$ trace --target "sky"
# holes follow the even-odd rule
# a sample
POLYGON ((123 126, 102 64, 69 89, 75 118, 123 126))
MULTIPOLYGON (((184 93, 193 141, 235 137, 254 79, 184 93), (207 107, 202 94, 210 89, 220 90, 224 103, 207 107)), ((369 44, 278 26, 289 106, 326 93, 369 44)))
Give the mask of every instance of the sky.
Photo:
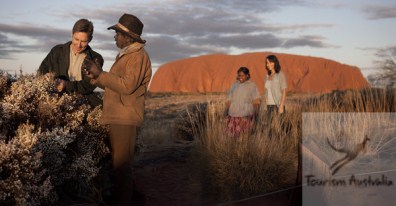
POLYGON ((24 73, 35 73, 42 61, 54 45, 66 43, 71 40, 71 31, 74 24, 79 18, 87 18, 94 23, 94 36, 89 45, 104 57, 105 61, 103 69, 108 72, 118 52, 114 39, 114 31, 106 28, 116 23, 123 13, 135 14, 144 24, 142 38, 147 41, 146 48, 152 61, 154 73, 161 64, 184 58, 217 53, 230 54, 239 54, 251 52, 274 52, 326 58, 342 63, 359 67, 365 76, 378 71, 378 52, 382 51, 396 57, 396 0, 337 0, 333 1, 323 0, 128 0, 113 1, 103 0, 70 0, 66 1, 30 0, 0 0, 0 70, 5 70, 11 73, 22 69, 24 73))

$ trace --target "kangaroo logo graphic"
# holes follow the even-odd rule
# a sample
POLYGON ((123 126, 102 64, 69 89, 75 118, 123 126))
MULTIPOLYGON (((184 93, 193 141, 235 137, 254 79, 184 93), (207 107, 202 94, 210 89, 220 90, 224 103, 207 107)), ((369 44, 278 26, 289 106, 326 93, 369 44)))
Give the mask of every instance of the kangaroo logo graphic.
POLYGON ((366 134, 365 137, 362 143, 357 144, 352 150, 349 150, 345 148, 337 148, 332 145, 328 138, 327 137, 327 142, 332 149, 336 151, 341 153, 345 153, 345 156, 342 158, 334 162, 330 167, 331 170, 334 170, 332 171, 332 175, 333 175, 342 167, 349 162, 356 158, 361 151, 366 151, 366 147, 367 141, 370 141, 366 134))

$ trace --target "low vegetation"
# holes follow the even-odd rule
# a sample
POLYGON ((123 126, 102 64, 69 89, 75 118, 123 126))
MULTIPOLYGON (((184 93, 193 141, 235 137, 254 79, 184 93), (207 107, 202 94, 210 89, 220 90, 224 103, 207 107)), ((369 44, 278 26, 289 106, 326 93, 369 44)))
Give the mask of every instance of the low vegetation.
POLYGON ((92 179, 103 172, 101 161, 110 153, 105 139, 107 134, 106 129, 99 125, 98 118, 101 114, 101 108, 91 108, 83 97, 75 95, 59 95, 52 90, 53 82, 48 80, 44 77, 37 77, 30 75, 22 75, 17 79, 1 73, 0 78, 0 189, 0 205, 51 205, 63 203, 72 205, 73 201, 84 202, 93 202, 89 198, 93 197, 95 193, 92 179))
POLYGON ((289 98, 287 112, 280 118, 272 122, 267 121, 265 111, 261 111, 261 116, 254 129, 249 133, 237 138, 227 137, 225 126, 225 119, 223 115, 224 107, 223 102, 209 102, 206 107, 200 106, 196 108, 207 108, 204 112, 205 118, 201 115, 197 116, 197 112, 190 112, 189 121, 193 128, 193 132, 195 139, 195 148, 194 152, 195 172, 198 168, 202 171, 198 177, 207 189, 207 193, 213 195, 214 198, 219 198, 223 201, 231 201, 279 190, 295 185, 297 181, 298 147, 302 140, 302 116, 303 112, 324 113, 335 113, 344 114, 352 112, 395 112, 396 108, 395 90, 389 89, 364 89, 360 90, 334 91, 333 93, 302 98, 289 98), (268 135, 271 128, 274 134, 270 139, 268 135))
MULTIPOLYGON (((150 149, 150 145, 171 145, 168 141, 192 142, 193 146, 188 161, 193 167, 196 180, 202 188, 203 198, 210 196, 218 202, 230 201, 262 194, 294 186, 297 181, 298 159, 298 149, 302 136, 302 116, 304 112, 324 113, 375 112, 395 112, 396 108, 395 90, 389 89, 367 89, 356 91, 337 91, 329 94, 317 95, 288 95, 287 113, 280 118, 270 123, 263 109, 254 130, 237 138, 230 138, 225 133, 223 112, 224 108, 222 95, 203 95, 199 97, 191 95, 167 98, 175 94, 150 94, 146 105, 149 109, 146 113, 146 120, 139 135, 142 150, 141 154, 150 149), (190 102, 201 102, 206 100, 206 103, 190 105, 187 110, 187 116, 180 113, 190 102), (269 139, 268 134, 271 128, 273 136, 269 139)), ((89 107, 81 96, 64 94, 60 95, 53 91, 53 82, 43 77, 23 75, 18 78, 4 74, 0 74, 0 205, 40 205, 98 203, 102 201, 102 189, 109 185, 97 185, 96 180, 107 171, 109 150, 107 139, 107 130, 98 123, 102 109, 89 107)))

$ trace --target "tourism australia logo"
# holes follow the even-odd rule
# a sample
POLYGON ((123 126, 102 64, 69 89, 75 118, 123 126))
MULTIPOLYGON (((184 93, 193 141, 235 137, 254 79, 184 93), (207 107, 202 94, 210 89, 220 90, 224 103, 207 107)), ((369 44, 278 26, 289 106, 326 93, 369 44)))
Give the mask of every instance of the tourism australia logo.
POLYGON ((360 187, 381 186, 393 186, 393 181, 389 179, 388 179, 386 175, 382 174, 381 176, 375 176, 369 175, 366 177, 362 178, 358 178, 358 177, 354 175, 350 175, 349 177, 345 178, 346 177, 337 178, 331 177, 327 179, 316 178, 315 175, 305 175, 307 187, 308 186, 312 187, 317 186, 329 186, 333 187, 344 186, 356 186, 360 187))
POLYGON ((355 145, 351 148, 343 147, 337 147, 326 137, 327 145, 336 153, 343 154, 343 156, 332 163, 329 168, 331 175, 329 178, 317 178, 314 174, 305 175, 307 186, 330 186, 334 187, 341 186, 356 186, 360 187, 381 186, 393 186, 393 181, 383 174, 379 175, 376 173, 361 175, 357 175, 353 174, 345 176, 335 177, 338 171, 346 165, 354 160, 361 154, 366 153, 367 149, 367 144, 371 139, 365 134, 363 141, 355 145))
POLYGON ((382 206, 395 205, 396 199, 395 191, 396 191, 396 146, 396 113, 371 113, 367 112, 355 113, 323 113, 311 112, 302 114, 302 142, 301 146, 302 176, 302 202, 304 206, 331 205, 346 205, 350 206, 371 205, 382 206))
POLYGON ((344 148, 337 148, 330 142, 329 138, 325 138, 327 139, 327 144, 336 152, 345 154, 346 155, 342 158, 334 162, 330 167, 330 168, 332 171, 332 175, 335 175, 336 172, 349 162, 353 160, 357 157, 359 153, 368 151, 367 150, 367 146, 366 148, 367 141, 371 140, 365 135, 363 142, 359 144, 355 145, 356 146, 352 149, 344 148))

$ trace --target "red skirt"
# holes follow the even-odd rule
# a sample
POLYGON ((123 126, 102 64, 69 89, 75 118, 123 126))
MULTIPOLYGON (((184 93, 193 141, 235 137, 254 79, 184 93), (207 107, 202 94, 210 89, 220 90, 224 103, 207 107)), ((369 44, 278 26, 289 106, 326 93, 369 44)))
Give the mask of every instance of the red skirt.
POLYGON ((242 117, 234 117, 228 116, 227 119, 226 123, 227 135, 230 136, 236 137, 241 135, 242 133, 249 132, 253 127, 255 122, 253 116, 252 114, 252 116, 242 117))

